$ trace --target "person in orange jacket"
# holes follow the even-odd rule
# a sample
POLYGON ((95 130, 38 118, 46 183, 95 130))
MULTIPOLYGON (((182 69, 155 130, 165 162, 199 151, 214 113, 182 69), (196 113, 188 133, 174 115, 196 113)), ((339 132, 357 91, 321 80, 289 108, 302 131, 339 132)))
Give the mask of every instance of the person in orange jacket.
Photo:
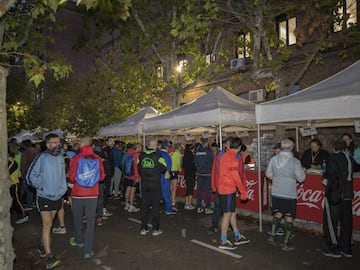
POLYGON ((220 164, 218 184, 218 190, 221 208, 223 214, 223 218, 221 224, 221 236, 219 248, 231 250, 236 249, 236 246, 243 244, 249 243, 249 240, 244 235, 240 234, 239 230, 237 226, 235 207, 236 201, 236 192, 239 191, 241 200, 247 200, 248 194, 244 186, 241 174, 239 170, 239 161, 237 156, 241 149, 242 141, 240 138, 232 138, 230 145, 230 149, 224 153, 220 160, 220 164), (227 234, 230 223, 233 229, 235 239, 234 243, 227 239, 227 234))

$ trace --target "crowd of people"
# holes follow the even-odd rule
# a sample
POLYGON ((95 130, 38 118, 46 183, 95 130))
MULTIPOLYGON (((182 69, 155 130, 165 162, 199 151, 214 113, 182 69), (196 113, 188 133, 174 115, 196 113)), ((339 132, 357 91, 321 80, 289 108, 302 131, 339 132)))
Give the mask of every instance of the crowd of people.
MULTIPOLYGON (((51 233, 66 234, 64 204, 71 204, 74 234, 69 241, 69 245, 84 248, 84 259, 93 258, 93 236, 95 226, 100 226, 113 215, 107 208, 109 198, 122 201, 124 210, 130 213, 141 212, 141 235, 149 234, 148 219, 152 213, 152 235, 157 236, 163 233, 160 224, 160 206, 163 201, 165 215, 176 215, 180 209, 176 199, 176 194, 178 175, 183 173, 186 185, 186 192, 184 210, 195 210, 199 214, 212 215, 210 231, 215 232, 220 228, 220 239, 218 248, 232 250, 239 245, 249 243, 249 239, 238 230, 235 210, 237 197, 244 201, 248 198, 244 165, 254 163, 241 139, 235 137, 224 140, 223 149, 219 149, 218 144, 209 142, 208 138, 202 138, 200 143, 174 144, 170 140, 149 141, 146 147, 138 143, 125 143, 110 137, 103 141, 84 137, 71 146, 55 134, 48 134, 43 143, 34 147, 31 141, 25 140, 19 146, 15 140, 10 140, 8 147, 8 163, 10 184, 10 193, 13 199, 12 209, 16 215, 16 224, 22 224, 29 220, 27 212, 36 207, 39 211, 42 223, 41 238, 39 248, 40 256, 47 259, 47 270, 56 267, 61 263, 51 252, 51 233), (228 231, 231 226, 234 236, 233 242, 228 239, 228 231), (197 184, 197 202, 193 205, 193 196, 197 184), (210 199, 212 191, 215 195, 215 201, 212 208, 210 199), (59 225, 54 227, 54 220, 57 215, 59 225), (84 222, 86 229, 84 235, 81 229, 84 222), (141 199, 141 204, 136 203, 138 194, 141 199)), ((323 170, 326 200, 324 210, 324 235, 328 249, 324 251, 324 255, 336 258, 343 256, 352 257, 351 246, 352 222, 351 203, 353 196, 352 173, 360 168, 360 148, 355 147, 350 134, 344 134, 341 139, 334 144, 334 154, 323 150, 319 139, 310 140, 310 148, 306 150, 300 159, 294 151, 294 142, 286 138, 274 146, 274 155, 269 162, 265 174, 272 182, 272 209, 273 217, 268 244, 276 245, 276 235, 285 235, 282 249, 287 252, 295 248, 291 242, 293 235, 293 222, 296 215, 296 184, 305 181, 304 168, 323 170), (338 237, 337 223, 340 219, 342 231, 338 237), (281 231, 281 219, 285 219, 285 231, 281 231)))

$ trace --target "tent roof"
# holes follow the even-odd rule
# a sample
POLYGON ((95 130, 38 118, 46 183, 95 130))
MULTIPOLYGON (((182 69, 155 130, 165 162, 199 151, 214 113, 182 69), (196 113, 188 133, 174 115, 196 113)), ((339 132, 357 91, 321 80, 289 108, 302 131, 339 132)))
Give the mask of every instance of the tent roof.
POLYGON ((147 133, 164 130, 172 130, 188 128, 214 126, 230 126, 228 125, 244 126, 255 125, 255 106, 254 104, 239 97, 218 86, 213 88, 207 93, 203 95, 191 102, 169 112, 144 121, 144 131, 147 133))
POLYGON ((256 105, 256 121, 260 124, 312 120, 337 119, 356 118, 360 117, 360 82, 359 78, 360 72, 360 60, 345 69, 326 79, 297 93, 272 101, 256 105))
POLYGON ((101 128, 100 133, 99 131, 99 136, 105 137, 108 136, 127 136, 141 134, 143 131, 142 127, 144 119, 153 117, 159 114, 157 110, 150 106, 149 106, 142 109, 137 113, 134 114, 127 118, 124 122, 116 124, 109 125, 101 128))

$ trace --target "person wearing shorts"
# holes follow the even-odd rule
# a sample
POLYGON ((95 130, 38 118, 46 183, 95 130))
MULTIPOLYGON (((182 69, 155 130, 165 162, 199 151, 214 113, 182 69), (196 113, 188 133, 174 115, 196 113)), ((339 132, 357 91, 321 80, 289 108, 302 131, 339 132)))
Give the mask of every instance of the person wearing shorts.
POLYGON ((241 200, 247 200, 248 194, 243 184, 242 175, 239 170, 239 161, 237 156, 241 149, 242 141, 240 138, 232 138, 230 145, 230 149, 223 154, 220 160, 219 178, 217 187, 218 191, 221 210, 223 213, 223 218, 221 222, 221 235, 219 248, 230 250, 236 249, 236 246, 250 242, 244 235, 240 234, 237 224, 235 208, 236 192, 239 191, 241 200), (227 234, 230 223, 233 229, 235 241, 233 243, 227 239, 227 234))
POLYGON ((61 146, 59 136, 55 134, 50 134, 45 137, 47 150, 39 154, 33 161, 30 166, 26 176, 26 180, 28 184, 36 189, 37 197, 36 203, 41 216, 42 224, 41 243, 39 248, 41 257, 47 257, 46 269, 51 269, 59 265, 61 262, 52 255, 51 246, 51 230, 54 218, 57 212, 61 207, 62 203, 62 196, 66 193, 67 189, 64 158, 61 154, 61 146))
POLYGON ((276 228, 278 228, 283 217, 285 220, 285 237, 282 249, 285 251, 293 250, 294 248, 290 241, 292 234, 293 222, 296 212, 296 203, 297 193, 296 186, 297 182, 301 183, 304 182, 305 176, 304 171, 299 160, 294 157, 293 153, 294 143, 288 139, 281 140, 281 151, 279 154, 272 157, 265 172, 266 176, 270 179, 272 179, 272 208, 273 216, 271 234, 268 239, 267 242, 272 245, 276 245, 275 237, 276 233, 276 228))

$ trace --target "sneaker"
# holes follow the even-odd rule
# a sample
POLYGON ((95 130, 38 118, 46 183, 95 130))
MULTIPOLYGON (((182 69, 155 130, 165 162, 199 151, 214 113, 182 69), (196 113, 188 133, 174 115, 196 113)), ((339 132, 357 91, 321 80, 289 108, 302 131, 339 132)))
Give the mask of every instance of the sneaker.
POLYGON ((118 200, 120 200, 122 198, 118 195, 117 195, 113 197, 113 199, 118 200))
POLYGON ((144 228, 140 230, 140 235, 141 235, 145 236, 149 231, 150 230, 144 228))
POLYGON ((234 242, 234 243, 236 246, 249 243, 251 241, 244 236, 245 235, 240 235, 240 237, 235 239, 234 242))
POLYGON ((155 229, 154 231, 153 229, 152 235, 154 236, 158 236, 164 232, 160 229, 155 229))
POLYGON ((112 213, 106 209, 104 209, 103 212, 103 217, 106 216, 104 217, 109 217, 113 215, 113 213, 112 213))
POLYGON ((97 226, 102 226, 103 224, 103 219, 101 218, 97 218, 96 223, 97 226))
POLYGON ((203 213, 204 211, 204 209, 200 207, 197 208, 197 213, 203 213))
MULTIPOLYGON (((276 229, 275 234, 277 236, 281 236, 285 235, 285 233, 283 229, 283 228, 280 227, 276 229)), ((272 235, 272 231, 270 230, 266 233, 270 236, 272 235)))
POLYGON ((193 210, 197 208, 195 206, 190 204, 191 205, 185 205, 184 208, 186 210, 193 210))
POLYGON ((208 208, 205 209, 205 214, 213 214, 214 212, 212 209, 208 208))
POLYGON ((52 233, 57 234, 66 234, 66 232, 67 232, 65 227, 55 227, 52 229, 52 233))
POLYGON ((129 214, 130 213, 139 212, 140 210, 140 208, 138 208, 132 205, 130 205, 128 209, 129 214))
POLYGON ((103 219, 101 220, 108 220, 110 218, 108 216, 104 216, 104 214, 101 218, 103 219))
POLYGON ((83 216, 82 219, 82 223, 87 223, 87 221, 86 216, 83 216))
POLYGON ((214 233, 218 232, 218 228, 212 225, 209 229, 209 232, 214 233))
POLYGON ((16 221, 15 223, 18 224, 22 224, 28 221, 29 221, 29 216, 24 216, 24 217, 17 220, 16 221))
POLYGON ((45 258, 47 255, 45 251, 44 246, 40 244, 38 247, 38 251, 40 256, 40 258, 45 258))
POLYGON ((290 243, 292 242, 288 242, 288 243, 285 244, 285 242, 282 248, 283 251, 290 251, 295 249, 295 247, 290 243))
POLYGON ((177 205, 172 205, 172 210, 176 212, 180 211, 179 210, 176 206, 177 205))
POLYGON ((127 203, 125 207, 124 208, 125 211, 129 211, 128 210, 130 206, 131 205, 127 203))
POLYGON ((178 213, 175 211, 165 211, 165 214, 168 215, 175 215, 178 213))
POLYGON ((75 241, 75 237, 71 237, 69 240, 69 242, 70 246, 74 247, 78 247, 80 248, 84 247, 84 243, 78 243, 75 241))
POLYGON ((339 251, 332 250, 328 249, 329 250, 324 250, 323 253, 324 256, 335 258, 341 258, 341 255, 339 251))
POLYGON ((234 250, 238 247, 234 246, 234 244, 229 240, 228 240, 224 242, 221 242, 219 246, 218 247, 218 248, 226 250, 234 250))
POLYGON ((271 236, 267 239, 267 243, 271 245, 276 246, 276 242, 274 237, 272 236, 271 236))
POLYGON ((89 252, 91 253, 85 253, 83 258, 86 259, 90 259, 94 256, 94 252, 89 252))
POLYGON ((340 251, 340 254, 345 257, 348 258, 352 258, 353 256, 351 250, 350 252, 340 251))
POLYGON ((47 256, 46 269, 52 269, 58 266, 59 264, 60 266, 61 261, 55 258, 53 255, 50 254, 47 256))

